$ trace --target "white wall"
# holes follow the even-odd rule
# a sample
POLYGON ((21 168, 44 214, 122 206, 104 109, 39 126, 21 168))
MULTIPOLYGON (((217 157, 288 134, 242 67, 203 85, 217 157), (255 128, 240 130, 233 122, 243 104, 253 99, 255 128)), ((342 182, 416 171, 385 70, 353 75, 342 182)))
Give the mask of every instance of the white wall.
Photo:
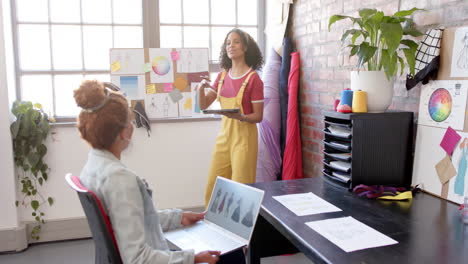
MULTIPOLYGON (((207 174, 215 139, 220 127, 220 120, 213 121, 188 122, 166 123, 153 123, 151 137, 147 137, 146 129, 140 128, 135 130, 132 144, 122 157, 124 163, 141 177, 145 178, 153 189, 153 197, 158 208, 183 207, 181 208, 204 206, 204 194, 207 174)), ((76 193, 67 186, 64 179, 64 175, 69 172, 78 175, 86 161, 89 149, 88 145, 80 138, 78 130, 74 127, 56 127, 51 130, 55 133, 49 138, 47 144, 48 150, 46 161, 51 169, 50 175, 43 192, 55 198, 55 204, 45 210, 47 220, 57 220, 84 216, 76 193)), ((33 220, 29 214, 24 214, 21 220, 33 220)))
POLYGON ((12 229, 17 227, 18 225, 17 209, 14 204, 16 199, 15 184, 15 178, 13 160, 12 146, 9 125, 10 125, 9 116, 8 89, 6 75, 4 36, 2 20, 2 6, 0 2, 0 149, 0 185, 2 189, 0 191, 0 230, 5 229, 12 229))

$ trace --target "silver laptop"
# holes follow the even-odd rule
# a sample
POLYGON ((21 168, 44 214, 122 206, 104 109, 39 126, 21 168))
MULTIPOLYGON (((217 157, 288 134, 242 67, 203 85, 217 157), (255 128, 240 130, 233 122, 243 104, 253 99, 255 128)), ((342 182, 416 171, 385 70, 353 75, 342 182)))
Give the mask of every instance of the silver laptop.
POLYGON ((164 233, 167 240, 181 249, 194 249, 196 253, 207 250, 219 250, 224 254, 248 245, 253 232, 254 227, 261 205, 263 199, 264 191, 239 183, 221 177, 217 177, 216 181, 207 210, 205 219, 191 226, 181 228, 164 233))

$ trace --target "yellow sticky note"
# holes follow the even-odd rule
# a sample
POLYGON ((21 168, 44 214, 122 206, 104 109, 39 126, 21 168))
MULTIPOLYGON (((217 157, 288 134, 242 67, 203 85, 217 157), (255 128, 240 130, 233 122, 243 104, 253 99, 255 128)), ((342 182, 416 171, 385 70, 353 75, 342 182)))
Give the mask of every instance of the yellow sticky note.
POLYGON ((146 85, 146 94, 156 94, 156 88, 155 84, 150 84, 146 85))
POLYGON ((192 109, 192 99, 190 98, 188 98, 185 103, 184 105, 184 109, 188 110, 192 109))
POLYGON ((111 70, 112 72, 116 72, 120 70, 121 68, 121 66, 120 61, 116 61, 112 63, 111 66, 111 70))

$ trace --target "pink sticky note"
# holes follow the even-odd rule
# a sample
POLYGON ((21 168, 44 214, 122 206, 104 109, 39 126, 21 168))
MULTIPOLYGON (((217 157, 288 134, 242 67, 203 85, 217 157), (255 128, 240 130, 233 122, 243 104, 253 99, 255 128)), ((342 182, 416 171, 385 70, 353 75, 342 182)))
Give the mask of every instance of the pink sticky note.
POLYGON ((440 144, 440 145, 446 152, 449 156, 451 156, 453 152, 454 149, 459 141, 460 141, 461 137, 457 132, 450 127, 448 127, 444 136, 440 144))
POLYGON ((171 53, 171 57, 172 61, 176 61, 179 60, 180 56, 179 52, 177 51, 172 51, 171 53))
POLYGON ((171 83, 164 83, 163 88, 164 86, 164 91, 167 92, 169 92, 173 90, 173 84, 171 83))

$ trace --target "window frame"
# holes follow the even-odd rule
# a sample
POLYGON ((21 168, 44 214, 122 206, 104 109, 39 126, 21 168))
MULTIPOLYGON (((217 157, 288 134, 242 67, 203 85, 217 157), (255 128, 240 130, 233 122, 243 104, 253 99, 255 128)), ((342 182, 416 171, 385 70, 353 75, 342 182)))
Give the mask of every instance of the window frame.
MULTIPOLYGON (((19 33, 19 25, 47 25, 49 29, 49 40, 52 44, 52 34, 51 29, 52 25, 102 26, 103 25, 113 27, 113 39, 114 37, 114 26, 129 26, 142 27, 143 39, 143 48, 160 48, 160 26, 182 26, 182 46, 183 44, 183 30, 185 26, 222 27, 230 27, 234 25, 230 24, 211 24, 211 1, 217 0, 208 0, 209 8, 209 24, 200 24, 184 23, 182 17, 182 23, 160 23, 159 15, 156 16, 152 14, 159 14, 159 0, 142 0, 142 24, 125 24, 115 23, 112 17, 111 23, 83 23, 83 21, 72 23, 63 23, 51 22, 50 11, 46 22, 23 22, 18 20, 16 0, 10 0, 11 26, 12 34, 15 83, 16 100, 22 100, 21 77, 24 75, 50 75, 52 79, 51 87, 52 91, 52 115, 58 123, 76 122, 76 116, 56 116, 56 97, 54 75, 75 74, 89 75, 100 74, 110 74, 110 69, 106 70, 86 70, 84 64, 83 26, 81 29, 82 69, 74 70, 20 70, 20 51, 18 35, 19 33)), ((238 24, 238 17, 237 0, 236 5, 235 27, 253 28, 257 28, 257 42, 263 54, 265 54, 265 39, 264 28, 265 30, 266 5, 265 0, 257 0, 257 26, 238 24)), ((209 72, 219 72, 220 68, 217 60, 209 60, 209 72)), ((49 45, 50 52, 51 66, 53 69, 53 45, 49 45)), ((210 51, 211 49, 211 29, 209 35, 210 51)), ((50 0, 47 0, 48 6, 48 10, 50 10, 50 0)), ((181 4, 181 11, 183 15, 183 4, 181 4)), ((80 15, 83 19, 82 12, 80 9, 80 15)), ((80 1, 80 8, 82 8, 82 2, 80 1)), ((182 120, 187 118, 178 118, 182 120)), ((111 9, 113 2, 111 1, 111 9)), ((182 2, 188 0, 181 0, 182 2)), ((112 42, 114 45, 114 38, 112 42)))

